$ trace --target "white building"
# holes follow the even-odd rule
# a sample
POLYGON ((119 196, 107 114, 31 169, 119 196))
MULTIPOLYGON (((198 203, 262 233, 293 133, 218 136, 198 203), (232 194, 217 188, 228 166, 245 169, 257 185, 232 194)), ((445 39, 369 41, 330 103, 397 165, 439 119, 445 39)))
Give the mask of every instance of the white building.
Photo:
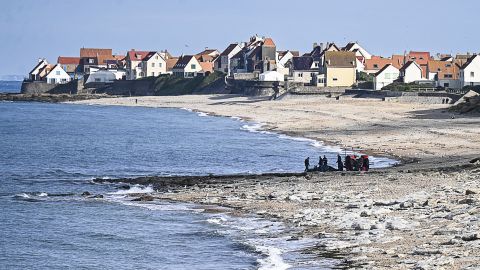
POLYGON ((240 52, 242 48, 240 44, 236 43, 233 43, 228 46, 219 56, 219 58, 215 62, 214 69, 217 71, 223 72, 228 74, 228 73, 230 69, 230 59, 239 52, 240 52))
POLYGON ((127 53, 126 60, 126 80, 133 80, 153 76, 158 76, 163 74, 167 74, 167 64, 163 54, 155 51, 140 51, 132 50, 127 53))
POLYGON ((361 55, 362 56, 366 59, 370 59, 372 58, 372 54, 371 54, 356 42, 350 42, 341 50, 345 51, 356 52, 356 55, 359 56, 361 55))
POLYGON ((52 84, 63 84, 68 82, 72 79, 71 78, 67 72, 60 66, 62 65, 56 64, 45 77, 47 83, 52 84))
POLYGON ((390 64, 389 64, 376 73, 373 79, 373 89, 376 90, 380 90, 384 87, 392 83, 400 77, 400 72, 397 68, 390 64))
POLYGON ((276 71, 266 71, 268 72, 261 73, 259 76, 259 81, 273 82, 277 81, 278 82, 284 81, 284 74, 280 73, 276 71))
POLYGON ((197 57, 190 55, 186 55, 188 56, 181 56, 178 60, 174 67, 172 69, 173 75, 180 77, 188 78, 192 78, 196 77, 199 73, 203 74, 203 70, 200 63, 196 58, 197 57))
POLYGON ((33 81, 40 80, 41 80, 40 75, 40 70, 46 66, 48 65, 48 63, 46 59, 39 59, 37 64, 32 70, 29 74, 29 79, 33 81))
POLYGON ((402 78, 404 83, 409 83, 422 80, 424 79, 422 76, 422 68, 414 61, 408 61, 400 70, 400 75, 402 78))
POLYGON ((480 85, 480 55, 473 55, 460 69, 460 73, 459 80, 462 87, 469 86, 473 86, 480 85))

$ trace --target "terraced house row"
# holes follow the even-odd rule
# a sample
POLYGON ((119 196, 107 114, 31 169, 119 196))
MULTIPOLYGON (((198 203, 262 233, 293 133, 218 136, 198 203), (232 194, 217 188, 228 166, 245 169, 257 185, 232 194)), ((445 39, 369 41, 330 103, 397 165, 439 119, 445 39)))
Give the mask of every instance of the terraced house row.
POLYGON ((131 50, 124 54, 113 54, 111 49, 81 48, 78 56, 59 56, 55 64, 51 64, 45 59, 40 59, 28 76, 30 81, 43 81, 50 84, 60 84, 82 78, 87 82, 96 83, 108 83, 118 80, 135 80, 148 77, 167 76, 176 76, 186 78, 193 78, 199 76, 207 76, 214 72, 222 73, 230 79, 289 83, 311 87, 336 87, 340 88, 365 87, 377 90, 387 88, 393 84, 416 84, 445 89, 458 89, 480 85, 480 57, 475 53, 469 53, 453 55, 439 53, 435 54, 425 51, 412 51, 387 57, 371 54, 357 42, 351 42, 342 47, 334 43, 314 43, 310 51, 302 54, 297 50, 279 50, 273 38, 254 35, 244 42, 231 43, 222 51, 209 48, 195 54, 174 56, 166 50, 155 51, 131 50))

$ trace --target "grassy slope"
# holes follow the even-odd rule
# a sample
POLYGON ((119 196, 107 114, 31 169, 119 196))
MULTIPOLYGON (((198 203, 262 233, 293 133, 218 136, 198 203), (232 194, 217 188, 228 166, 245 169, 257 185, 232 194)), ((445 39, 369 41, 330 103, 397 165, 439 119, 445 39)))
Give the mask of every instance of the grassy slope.
POLYGON ((173 76, 162 76, 155 79, 154 85, 154 89, 155 95, 179 95, 192 94, 193 92, 209 86, 218 80, 223 80, 225 74, 215 72, 206 77, 201 77, 201 76, 190 79, 181 78, 173 76))

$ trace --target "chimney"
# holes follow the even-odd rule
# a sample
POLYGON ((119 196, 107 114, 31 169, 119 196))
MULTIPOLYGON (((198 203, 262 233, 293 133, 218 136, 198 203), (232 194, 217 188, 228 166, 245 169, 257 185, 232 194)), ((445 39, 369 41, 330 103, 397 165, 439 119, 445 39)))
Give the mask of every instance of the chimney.
POLYGON ((320 51, 323 51, 324 49, 324 44, 322 43, 320 43, 320 51))
POLYGON ((313 49, 314 49, 319 45, 316 43, 317 42, 313 43, 313 49))

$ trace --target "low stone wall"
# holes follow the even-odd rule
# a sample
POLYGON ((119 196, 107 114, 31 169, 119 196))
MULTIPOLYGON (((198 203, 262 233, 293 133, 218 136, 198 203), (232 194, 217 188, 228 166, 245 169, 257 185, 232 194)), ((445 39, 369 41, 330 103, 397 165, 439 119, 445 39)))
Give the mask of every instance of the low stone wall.
POLYGON ((270 82, 251 80, 236 80, 228 79, 228 86, 232 94, 237 94, 249 96, 271 96, 275 94, 280 95, 285 92, 285 87, 284 82, 270 82))
POLYGON ((359 98, 377 98, 382 99, 388 101, 411 102, 421 103, 436 104, 445 104, 443 103, 451 104, 455 103, 459 99, 461 98, 461 95, 451 93, 443 92, 407 92, 384 90, 377 91, 369 90, 362 90, 350 89, 345 91, 345 95, 353 95, 359 98))
POLYGON ((25 81, 22 83, 21 92, 23 94, 41 94, 45 93, 56 94, 77 94, 79 90, 83 89, 83 83, 77 79, 72 81, 65 84, 49 84, 45 82, 41 81, 25 81))

